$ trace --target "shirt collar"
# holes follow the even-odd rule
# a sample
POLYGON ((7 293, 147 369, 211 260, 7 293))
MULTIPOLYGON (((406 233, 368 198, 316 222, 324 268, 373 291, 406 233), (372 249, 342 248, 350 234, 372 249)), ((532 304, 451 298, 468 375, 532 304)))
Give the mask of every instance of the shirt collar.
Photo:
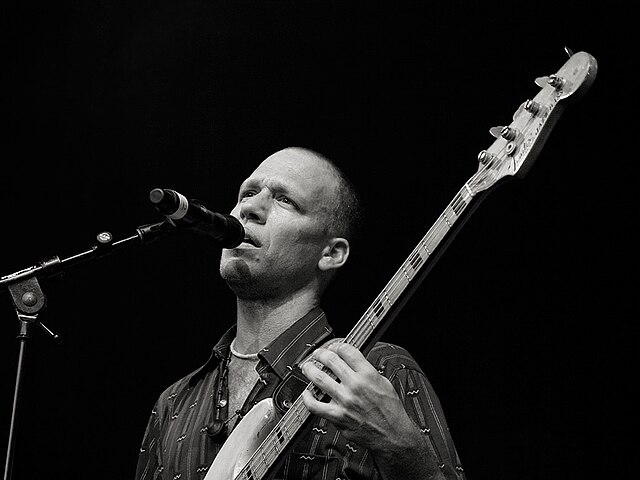
POLYGON ((204 365, 194 372, 193 372, 188 380, 189 387, 193 386, 196 382, 208 372, 213 370, 220 362, 228 356, 231 342, 236 334, 237 327, 235 324, 225 332, 218 342, 213 348, 210 357, 204 365))
MULTIPOLYGON (((309 355, 320 345, 334 335, 325 314, 321 307, 315 307, 292 325, 270 344, 258 353, 262 360, 268 364, 282 379, 298 363, 309 355)), ((258 371, 264 370, 265 366, 263 362, 257 366, 258 371)))
MULTIPOLYGON (((305 358, 320 345, 333 336, 333 332, 328 322, 324 311, 319 307, 315 307, 292 325, 269 345, 257 353, 261 360, 256 369, 262 371, 269 367, 282 379, 292 369, 294 365, 305 358)), ((226 331, 212 350, 212 354, 204 365, 192 373, 188 381, 190 387, 194 385, 203 375, 212 370, 225 358, 229 355, 229 347, 236 334, 237 327, 234 325, 226 331)))

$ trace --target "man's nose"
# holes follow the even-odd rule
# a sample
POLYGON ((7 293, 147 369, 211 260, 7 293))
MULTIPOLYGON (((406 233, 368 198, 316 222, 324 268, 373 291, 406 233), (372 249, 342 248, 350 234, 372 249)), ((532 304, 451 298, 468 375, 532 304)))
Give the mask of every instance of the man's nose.
POLYGON ((270 200, 269 191, 263 190, 254 195, 245 199, 240 206, 240 219, 243 220, 259 222, 261 223, 265 221, 270 200))

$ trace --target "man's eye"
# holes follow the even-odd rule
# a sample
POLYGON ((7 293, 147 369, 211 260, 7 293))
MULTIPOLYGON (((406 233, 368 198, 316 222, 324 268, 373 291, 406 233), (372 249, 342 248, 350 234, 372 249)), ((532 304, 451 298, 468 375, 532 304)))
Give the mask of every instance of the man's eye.
POLYGON ((255 195, 255 191, 249 190, 248 190, 240 193, 240 198, 244 198, 251 197, 255 195))
POLYGON ((282 195, 281 195, 276 199, 279 201, 283 203, 291 205, 295 207, 297 207, 297 206, 289 197, 282 195))

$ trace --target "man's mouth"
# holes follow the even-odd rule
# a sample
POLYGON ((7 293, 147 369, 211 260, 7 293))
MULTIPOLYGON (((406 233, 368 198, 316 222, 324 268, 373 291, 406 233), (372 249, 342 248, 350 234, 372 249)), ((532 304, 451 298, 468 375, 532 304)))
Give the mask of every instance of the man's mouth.
POLYGON ((261 247, 260 246, 257 241, 256 241, 250 236, 246 236, 243 240, 244 241, 241 243, 245 243, 257 248, 261 247))

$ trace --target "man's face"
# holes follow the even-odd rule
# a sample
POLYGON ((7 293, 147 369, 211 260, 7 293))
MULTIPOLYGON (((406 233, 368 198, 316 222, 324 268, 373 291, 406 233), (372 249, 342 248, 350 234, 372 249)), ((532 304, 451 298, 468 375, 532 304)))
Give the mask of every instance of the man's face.
POLYGON ((318 272, 318 262, 329 238, 326 228, 329 209, 337 187, 337 181, 330 168, 324 161, 303 150, 288 149, 277 152, 263 161, 253 173, 241 184, 237 204, 230 213, 241 220, 246 230, 246 240, 235 249, 223 249, 220 266, 221 274, 238 296, 246 298, 275 297, 285 296, 314 281, 318 272))

